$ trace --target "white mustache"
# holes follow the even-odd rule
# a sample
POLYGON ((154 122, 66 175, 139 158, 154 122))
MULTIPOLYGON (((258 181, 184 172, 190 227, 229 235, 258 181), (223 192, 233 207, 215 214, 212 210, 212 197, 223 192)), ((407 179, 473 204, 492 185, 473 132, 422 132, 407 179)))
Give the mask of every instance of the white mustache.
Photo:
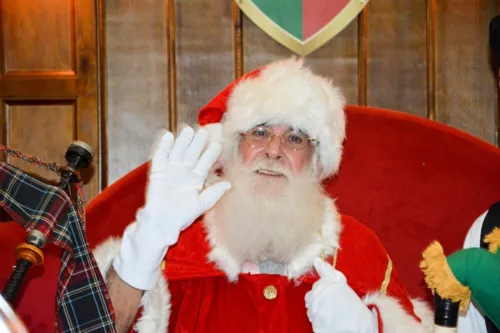
POLYGON ((254 162, 251 168, 252 172, 265 171, 271 172, 275 173, 280 174, 288 178, 290 177, 290 171, 284 167, 279 163, 269 160, 261 160, 254 162))

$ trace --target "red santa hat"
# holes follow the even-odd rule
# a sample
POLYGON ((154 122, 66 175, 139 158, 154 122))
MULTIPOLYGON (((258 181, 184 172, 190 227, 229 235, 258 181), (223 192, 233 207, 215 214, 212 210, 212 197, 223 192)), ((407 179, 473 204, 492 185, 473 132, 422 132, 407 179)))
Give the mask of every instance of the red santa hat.
POLYGON ((344 112, 345 100, 339 89, 333 85, 329 79, 315 74, 304 64, 304 60, 292 58, 275 62, 251 72, 229 85, 199 111, 198 119, 201 126, 208 129, 212 134, 212 140, 220 142, 223 148, 222 161, 232 159, 235 155, 240 134, 260 124, 286 124, 295 129, 307 133, 311 138, 319 141, 316 147, 313 162, 313 166, 319 171, 318 176, 322 180, 336 173, 341 160, 346 121, 344 112))

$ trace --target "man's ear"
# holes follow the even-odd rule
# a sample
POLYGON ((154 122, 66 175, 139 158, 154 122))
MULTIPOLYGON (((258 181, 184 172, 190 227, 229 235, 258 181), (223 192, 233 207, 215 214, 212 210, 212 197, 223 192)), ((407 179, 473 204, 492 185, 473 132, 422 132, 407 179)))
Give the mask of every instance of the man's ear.
POLYGON ((204 186, 206 188, 217 183, 221 181, 223 176, 223 165, 220 158, 214 163, 214 164, 209 172, 205 181, 204 186))

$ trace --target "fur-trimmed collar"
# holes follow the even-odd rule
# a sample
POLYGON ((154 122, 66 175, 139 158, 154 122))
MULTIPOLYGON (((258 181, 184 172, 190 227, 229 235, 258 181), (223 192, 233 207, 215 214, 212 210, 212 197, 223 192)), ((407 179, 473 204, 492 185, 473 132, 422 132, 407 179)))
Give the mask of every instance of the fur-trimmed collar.
MULTIPOLYGON (((321 256, 326 257, 332 255, 335 249, 339 248, 339 241, 342 228, 339 214, 333 201, 329 198, 325 198, 324 209, 324 219, 321 230, 316 233, 314 242, 302 249, 298 255, 286 265, 286 274, 289 279, 297 279, 311 269, 313 265, 313 258, 321 256)), ((215 238, 215 212, 212 210, 205 214, 204 221, 207 233, 208 242, 211 248, 211 250, 208 256, 209 261, 214 262, 227 276, 230 281, 235 281, 242 270, 243 263, 238 262, 238 260, 232 256, 228 249, 218 244, 215 238)))

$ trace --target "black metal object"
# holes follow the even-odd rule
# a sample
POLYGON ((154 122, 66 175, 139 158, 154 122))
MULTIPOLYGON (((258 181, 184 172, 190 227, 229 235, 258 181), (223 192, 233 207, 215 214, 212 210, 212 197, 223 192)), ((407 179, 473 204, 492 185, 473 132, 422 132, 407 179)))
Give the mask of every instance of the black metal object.
POLYGON ((68 163, 64 170, 61 173, 61 178, 58 187, 68 192, 69 190, 70 184, 78 181, 78 175, 74 172, 89 166, 93 159, 93 153, 91 147, 85 143, 80 141, 74 141, 70 146, 65 154, 65 158, 68 163))
MULTIPOLYGON (((25 243, 21 244, 16 250, 18 260, 10 277, 2 293, 2 295, 9 304, 13 305, 25 277, 30 268, 37 265, 43 264, 43 256, 41 249, 46 245, 46 238, 43 233, 35 229, 28 236, 25 243)), ((89 166, 93 159, 93 152, 90 146, 83 142, 79 141, 74 141, 68 148, 65 157, 68 163, 61 172, 61 179, 57 186, 69 194, 71 183, 77 182, 79 178, 76 171, 89 166)))
POLYGON ((445 299, 440 297, 436 292, 434 295, 435 309, 434 324, 443 327, 456 328, 458 323, 459 306, 459 302, 453 302, 449 299, 445 299))
POLYGON ((4 289, 2 295, 5 299, 8 302, 12 305, 13 302, 18 290, 22 283, 29 269, 33 266, 32 262, 26 259, 19 259, 13 272, 10 277, 8 282, 4 289))

